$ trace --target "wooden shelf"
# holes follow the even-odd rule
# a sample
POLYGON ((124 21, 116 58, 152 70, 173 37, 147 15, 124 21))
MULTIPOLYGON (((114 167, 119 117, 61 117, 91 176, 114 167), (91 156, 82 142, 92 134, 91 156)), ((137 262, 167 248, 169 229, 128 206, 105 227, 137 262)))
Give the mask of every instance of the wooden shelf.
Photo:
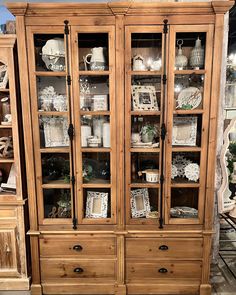
POLYGON ((173 114, 187 114, 185 115, 189 114, 191 115, 192 114, 202 114, 205 112, 201 109, 196 109, 192 110, 177 110, 173 111, 173 114))
POLYGON ((140 188, 138 187, 143 188, 159 188, 160 186, 160 184, 158 183, 142 182, 140 183, 133 183, 129 184, 130 188, 140 188))
POLYGON ((111 152, 111 148, 106 148, 103 147, 99 148, 81 148, 81 152, 111 152))
POLYGON ((61 147, 63 148, 41 148, 40 151, 42 153, 69 153, 69 148, 65 147, 66 148, 61 147))
POLYGON ((110 115, 110 111, 80 111, 80 115, 89 115, 93 116, 102 115, 110 115))
POLYGON ((131 111, 131 115, 144 116, 148 115, 152 116, 150 115, 155 116, 153 115, 157 116, 160 116, 161 114, 161 112, 159 111, 131 111))
POLYGON ((82 187, 85 188, 111 188, 111 184, 109 183, 87 183, 85 184, 86 183, 82 184, 82 187))
POLYGON ((82 75, 86 76, 84 75, 89 76, 101 76, 108 75, 112 72, 108 71, 79 71, 79 75, 82 76, 82 75))
POLYGON ((160 152, 160 148, 130 148, 130 152, 141 152, 150 153, 148 152, 153 153, 158 153, 160 152))
POLYGON ((35 75, 38 76, 53 77, 61 76, 64 77, 62 76, 66 77, 67 73, 66 75, 66 72, 61 72, 45 71, 35 71, 35 75))
POLYGON ((0 123, 0 129, 11 129, 12 127, 12 125, 1 125, 0 123))
POLYGON ((42 184, 42 188, 47 189, 70 189, 71 187, 71 185, 67 183, 60 183, 62 182, 55 183, 57 182, 54 183, 42 184))
POLYGON ((199 188, 200 186, 200 184, 198 183, 192 183, 194 182, 188 183, 184 183, 185 182, 181 183, 171 183, 171 187, 174 188, 199 188))
POLYGON ((38 111, 38 114, 44 116, 67 116, 68 114, 68 112, 67 111, 63 112, 55 111, 38 111))
POLYGON ((193 147, 187 146, 183 147, 185 146, 180 147, 176 147, 172 146, 172 152, 201 152, 201 147, 193 147))
POLYGON ((144 75, 148 76, 159 75, 161 76, 162 75, 162 71, 128 71, 128 74, 133 75, 141 75, 146 76, 144 75))
POLYGON ((200 74, 198 75, 203 74, 207 73, 205 72, 207 71, 203 69, 199 70, 189 69, 187 70, 176 70, 175 69, 174 74, 178 75, 176 74, 187 74, 185 75, 190 74, 188 75, 193 74, 200 74))
POLYGON ((0 88, 0 92, 4 92, 8 93, 10 90, 11 89, 5 88, 0 88))
POLYGON ((14 159, 4 159, 0 158, 0 163, 13 163, 14 161, 14 159))

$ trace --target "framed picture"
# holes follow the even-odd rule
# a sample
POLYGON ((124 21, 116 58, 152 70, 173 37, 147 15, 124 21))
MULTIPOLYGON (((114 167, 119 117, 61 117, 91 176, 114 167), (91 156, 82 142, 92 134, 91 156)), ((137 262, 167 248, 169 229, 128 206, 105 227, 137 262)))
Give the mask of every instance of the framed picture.
POLYGON ((131 190, 131 212, 132 218, 146 217, 147 213, 150 212, 150 207, 148 190, 147 188, 143 188, 141 189, 137 189, 131 190))
POLYGON ((0 68, 0 88, 6 88, 8 81, 8 76, 7 65, 1 65, 0 68))
POLYGON ((53 116, 51 117, 41 116, 41 121, 43 125, 45 147, 58 147, 69 146, 68 126, 68 122, 66 117, 53 116))
POLYGON ((108 105, 107 100, 108 96, 106 95, 94 95, 93 98, 93 106, 92 110, 95 111, 106 111, 108 109, 108 105))
POLYGON ((172 145, 189 146, 196 146, 197 132, 197 118, 196 116, 194 117, 174 117, 173 123, 172 140, 172 145))
POLYGON ((145 86, 136 85, 132 86, 132 97, 133 109, 134 111, 145 110, 154 110, 158 111, 159 109, 158 107, 156 94, 155 87, 153 86, 145 86))
POLYGON ((107 218, 108 202, 108 193, 100 192, 89 191, 87 192, 86 211, 86 218, 107 218))

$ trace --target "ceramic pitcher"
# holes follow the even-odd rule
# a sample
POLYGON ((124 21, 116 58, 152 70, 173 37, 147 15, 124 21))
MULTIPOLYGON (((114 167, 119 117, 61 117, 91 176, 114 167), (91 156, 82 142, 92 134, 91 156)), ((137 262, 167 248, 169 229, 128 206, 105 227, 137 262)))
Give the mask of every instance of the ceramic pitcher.
POLYGON ((85 58, 85 63, 89 64, 91 70, 104 70, 105 68, 105 63, 104 48, 102 47, 95 47, 91 49, 92 53, 87 54, 85 58), (88 57, 91 57, 90 61, 88 61, 88 57))

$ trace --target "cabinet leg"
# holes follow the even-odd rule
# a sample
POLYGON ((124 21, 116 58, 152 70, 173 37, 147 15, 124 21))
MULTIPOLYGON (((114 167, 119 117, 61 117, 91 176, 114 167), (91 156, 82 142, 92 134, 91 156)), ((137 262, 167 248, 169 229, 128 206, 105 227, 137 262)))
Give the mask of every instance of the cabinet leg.
POLYGON ((115 295, 126 295, 126 285, 116 285, 115 288, 115 295))
POLYGON ((31 295, 42 295, 42 289, 41 285, 36 284, 32 284, 31 287, 31 295))
POLYGON ((210 284, 203 284, 201 285, 200 286, 200 295, 211 295, 211 289, 212 289, 210 284))

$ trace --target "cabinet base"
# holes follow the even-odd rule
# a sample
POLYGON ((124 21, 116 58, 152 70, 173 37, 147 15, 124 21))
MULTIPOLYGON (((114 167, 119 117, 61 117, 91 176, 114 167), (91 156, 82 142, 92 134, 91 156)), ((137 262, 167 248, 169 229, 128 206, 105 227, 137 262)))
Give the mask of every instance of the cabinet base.
POLYGON ((30 286, 29 281, 30 283, 30 279, 28 278, 22 278, 24 279, 18 278, 0 278, 0 290, 5 291, 25 291, 29 290, 30 286))
POLYGON ((32 284, 31 287, 31 295, 42 295, 42 289, 41 285, 36 284, 32 284))
POLYGON ((200 295, 211 295, 211 289, 212 289, 210 284, 203 284, 201 285, 200 286, 200 295))

